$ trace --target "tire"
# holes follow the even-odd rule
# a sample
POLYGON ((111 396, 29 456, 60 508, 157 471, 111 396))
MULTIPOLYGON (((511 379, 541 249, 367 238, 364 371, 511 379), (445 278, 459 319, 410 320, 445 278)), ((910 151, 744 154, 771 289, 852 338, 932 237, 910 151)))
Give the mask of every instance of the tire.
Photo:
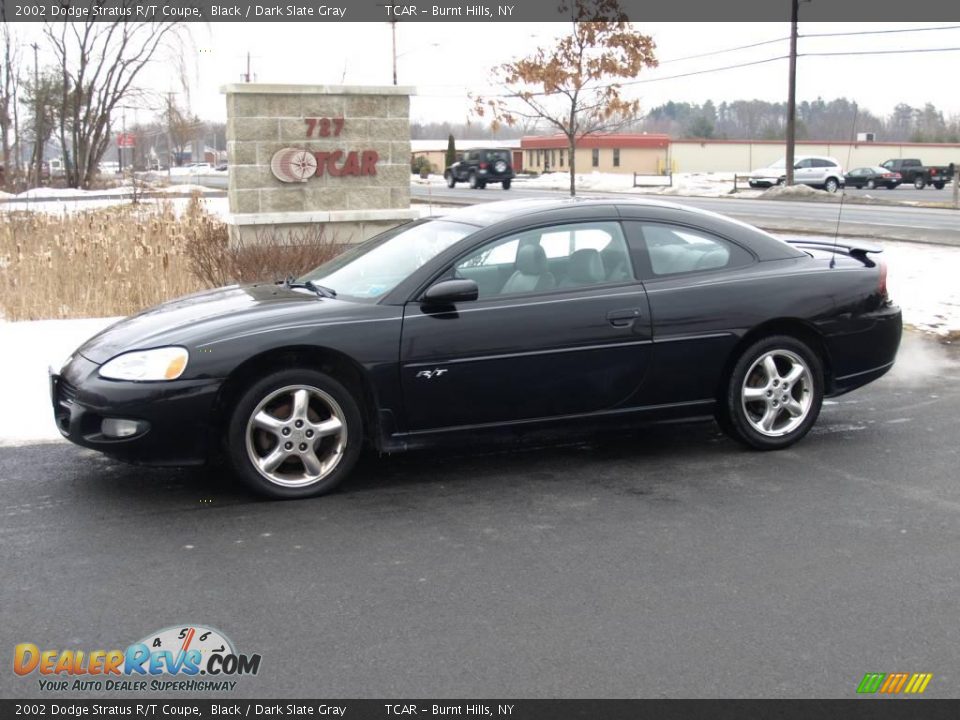
POLYGON ((891 190, 892 190, 896 189, 897 185, 893 183, 889 183, 885 185, 886 189, 891 190))
POLYGON ((792 336, 776 335, 758 340, 744 351, 734 366, 719 404, 718 419, 722 429, 741 443, 759 450, 774 450, 788 447, 804 437, 816 421, 822 405, 824 388, 822 360, 806 343, 792 336), (786 392, 782 390, 784 381, 792 377, 791 372, 796 377, 786 392), (773 362, 774 373, 769 369, 767 357, 773 362), (789 397, 785 405, 783 397, 789 397))
POLYGON ((936 190, 940 190, 944 189, 945 185, 945 183, 941 182, 935 182, 933 185, 936 190))
POLYGON ((786 181, 786 177, 782 177, 777 180, 776 185, 777 186, 781 186, 785 185, 786 181))
POLYGON ((232 410, 225 434, 225 454, 236 476, 253 491, 273 499, 298 499, 329 493, 347 477, 358 459, 363 443, 363 420, 356 400, 342 384, 326 374, 305 367, 275 371, 251 385, 240 397, 232 410), (254 423, 253 417, 261 417, 261 424, 254 423), (302 412, 296 407, 305 401, 302 412))
POLYGON ((926 185, 926 180, 922 177, 916 177, 913 183, 915 189, 920 190, 924 189, 926 185))
POLYGON ((512 180, 508 179, 502 182, 502 188, 505 190, 509 190, 511 187, 511 181, 512 180))
POLYGON ((836 193, 839 189, 840 185, 839 181, 835 178, 827 178, 824 184, 824 189, 828 192, 832 193, 836 193))
POLYGON ((454 188, 456 184, 456 180, 452 172, 448 171, 445 175, 446 183, 448 188, 454 188))
POLYGON ((468 186, 472 189, 478 189, 480 186, 479 181, 475 172, 471 172, 468 177, 468 186))
POLYGON ((871 179, 867 181, 865 186, 867 190, 872 190, 876 188, 876 184, 874 180, 872 179, 871 179))

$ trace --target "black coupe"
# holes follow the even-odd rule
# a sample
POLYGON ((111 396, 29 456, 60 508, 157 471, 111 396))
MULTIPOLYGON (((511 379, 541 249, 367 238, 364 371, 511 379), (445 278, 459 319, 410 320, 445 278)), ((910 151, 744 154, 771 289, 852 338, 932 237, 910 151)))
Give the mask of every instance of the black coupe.
POLYGON ((901 335, 901 313, 887 297, 885 267, 869 243, 784 242, 745 224, 684 206, 651 201, 593 200, 523 200, 479 205, 395 228, 293 281, 221 288, 174 300, 119 322, 86 342, 51 380, 55 419, 63 435, 78 444, 136 463, 178 465, 224 459, 249 487, 275 498, 297 498, 328 492, 348 476, 364 444, 389 453, 454 437, 653 421, 715 416, 727 433, 755 449, 781 449, 801 439, 816 421, 823 398, 851 391, 884 375, 894 363, 901 335))

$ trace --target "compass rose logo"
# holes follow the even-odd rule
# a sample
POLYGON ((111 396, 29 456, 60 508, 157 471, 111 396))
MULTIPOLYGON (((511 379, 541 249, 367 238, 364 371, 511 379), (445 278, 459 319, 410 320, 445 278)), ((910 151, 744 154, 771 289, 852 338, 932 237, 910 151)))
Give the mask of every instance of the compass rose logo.
POLYGON ((313 154, 305 150, 293 148, 285 148, 276 152, 271 159, 271 169, 275 177, 282 182, 289 183, 304 183, 317 172, 317 160, 313 154))

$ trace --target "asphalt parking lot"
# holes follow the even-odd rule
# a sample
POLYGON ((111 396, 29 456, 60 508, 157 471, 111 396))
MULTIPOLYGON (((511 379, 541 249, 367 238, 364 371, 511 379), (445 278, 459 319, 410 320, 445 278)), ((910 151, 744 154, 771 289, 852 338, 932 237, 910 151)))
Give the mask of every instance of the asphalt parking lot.
MULTIPOLYGON (((217 626, 244 652, 263 655, 260 674, 243 680, 235 696, 364 697, 851 697, 864 672, 933 672, 926 696, 959 697, 957 599, 960 595, 960 499, 957 409, 960 398, 960 351, 907 334, 897 368, 880 382, 826 405, 813 434, 792 450, 763 454, 741 449, 709 423, 666 426, 560 444, 465 448, 364 460, 353 482, 331 497, 288 503, 259 501, 205 470, 159 470, 128 467, 63 443, 0 448, 0 646, 6 654, 20 641, 58 648, 121 648, 160 628, 190 622, 217 626)), ((37 697, 36 679, 0 672, 0 697, 37 697)))

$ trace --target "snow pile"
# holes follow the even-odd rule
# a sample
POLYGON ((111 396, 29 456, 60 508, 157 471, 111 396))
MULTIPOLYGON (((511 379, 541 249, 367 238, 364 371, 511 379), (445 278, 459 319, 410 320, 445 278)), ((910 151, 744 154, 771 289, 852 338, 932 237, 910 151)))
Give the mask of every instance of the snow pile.
POLYGON ((829 193, 823 190, 816 189, 807 185, 800 184, 791 186, 778 186, 772 187, 759 195, 760 198, 767 199, 793 199, 814 200, 830 202, 839 202, 840 198, 840 193, 829 193))
POLYGON ((76 320, 50 320, 26 322, 0 322, 0 347, 6 348, 3 372, 0 376, 0 395, 3 399, 5 410, 0 415, 0 445, 56 439, 61 437, 54 423, 52 407, 49 397, 48 366, 58 371, 69 355, 90 337, 120 318, 96 318, 76 320))

